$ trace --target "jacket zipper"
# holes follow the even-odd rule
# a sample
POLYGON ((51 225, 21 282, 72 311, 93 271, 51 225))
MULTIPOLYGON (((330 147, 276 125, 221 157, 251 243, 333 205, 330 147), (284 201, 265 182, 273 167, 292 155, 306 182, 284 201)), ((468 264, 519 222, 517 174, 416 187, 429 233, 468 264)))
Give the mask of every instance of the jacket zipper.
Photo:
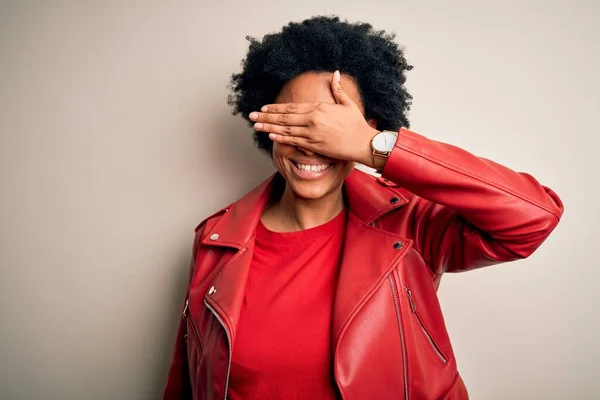
POLYGON ((405 287, 409 300, 411 309, 417 320, 422 331, 428 340, 431 346, 440 360, 445 364, 447 363, 447 359, 443 355, 431 336, 425 328, 424 323, 423 323, 414 303, 411 291, 406 285, 405 287))
POLYGON ((209 304, 205 298, 204 303, 206 306, 212 313, 221 325, 226 333, 228 344, 228 364, 226 378, 225 383, 224 396, 224 400, 227 400, 228 385, 229 381, 231 365, 232 355, 232 349, 231 340, 229 332, 227 328, 222 320, 216 312, 209 304))
MULTIPOLYGON (((187 314, 186 314, 188 309, 189 303, 189 299, 186 299, 185 307, 184 308, 182 313, 182 317, 183 319, 187 318, 187 314)), ((187 332, 184 336, 184 340, 187 345, 188 342, 188 336, 187 332)))
POLYGON ((399 330, 400 334, 402 354, 403 367, 404 389, 404 399, 408 400, 408 387, 407 368, 407 364, 404 334, 400 314, 399 304, 397 294, 395 289, 393 280, 391 274, 390 274, 388 278, 390 283, 392 295, 396 313, 399 330))
POLYGON ((187 299, 185 305, 184 309, 182 313, 182 314, 184 318, 187 317, 187 312, 189 305, 189 299, 187 299))
POLYGON ((202 344, 200 340, 199 333, 198 331, 195 323, 189 312, 189 300, 190 299, 186 300, 185 306, 183 312, 183 316, 184 318, 188 318, 192 326, 192 328, 194 332, 195 338, 202 352, 202 344))

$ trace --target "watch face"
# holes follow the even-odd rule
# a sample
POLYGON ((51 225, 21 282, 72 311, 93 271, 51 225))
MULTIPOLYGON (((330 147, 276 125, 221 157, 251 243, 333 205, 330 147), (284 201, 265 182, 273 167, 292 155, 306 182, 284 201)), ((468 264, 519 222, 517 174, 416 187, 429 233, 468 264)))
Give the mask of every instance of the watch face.
POLYGON ((387 131, 383 131, 378 134, 374 137, 372 142, 374 150, 381 152, 391 152, 397 139, 397 136, 395 132, 387 131))

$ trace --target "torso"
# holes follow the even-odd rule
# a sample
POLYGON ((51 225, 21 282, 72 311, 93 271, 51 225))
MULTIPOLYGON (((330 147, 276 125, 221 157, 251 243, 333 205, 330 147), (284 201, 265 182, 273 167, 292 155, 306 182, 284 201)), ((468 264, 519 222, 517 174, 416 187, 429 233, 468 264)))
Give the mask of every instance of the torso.
POLYGON ((324 224, 307 230, 280 233, 271 231, 261 222, 257 227, 255 248, 249 274, 233 353, 229 394, 232 399, 292 399, 296 398, 329 399, 339 398, 333 376, 331 340, 331 318, 347 213, 343 210, 338 216, 324 224))

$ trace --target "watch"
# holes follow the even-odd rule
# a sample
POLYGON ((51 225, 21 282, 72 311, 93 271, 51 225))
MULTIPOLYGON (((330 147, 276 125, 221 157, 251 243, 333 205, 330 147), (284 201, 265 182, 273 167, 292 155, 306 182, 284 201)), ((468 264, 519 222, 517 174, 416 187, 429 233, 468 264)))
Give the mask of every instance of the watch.
MULTIPOLYGON (((384 130, 379 132, 372 138, 371 143, 374 158, 374 162, 377 166, 377 160, 384 161, 389 157, 389 155, 393 149, 398 137, 398 133, 393 131, 388 131, 384 130)), ((377 172, 381 172, 378 168, 377 172)))

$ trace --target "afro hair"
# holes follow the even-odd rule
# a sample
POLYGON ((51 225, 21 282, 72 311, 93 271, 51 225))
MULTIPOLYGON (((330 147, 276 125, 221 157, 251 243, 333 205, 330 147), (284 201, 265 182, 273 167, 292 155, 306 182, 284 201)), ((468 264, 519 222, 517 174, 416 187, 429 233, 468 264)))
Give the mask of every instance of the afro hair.
MULTIPOLYGON (((342 21, 336 16, 315 16, 299 23, 291 22, 279 32, 265 35, 261 42, 247 35, 250 44, 246 58, 242 62, 242 73, 232 74, 228 102, 234 115, 240 114, 252 127, 253 123, 249 118, 249 113, 260 109, 263 105, 273 103, 285 83, 304 72, 332 72, 337 70, 352 77, 357 84, 365 110, 366 119, 375 118, 379 130, 397 130, 401 127, 409 127, 407 113, 410 108, 412 97, 404 86, 406 80, 405 71, 413 69, 406 61, 402 48, 394 42, 395 34, 376 30, 368 23, 342 21)), ((273 144, 266 134, 254 132, 256 146, 271 156, 273 144)))

